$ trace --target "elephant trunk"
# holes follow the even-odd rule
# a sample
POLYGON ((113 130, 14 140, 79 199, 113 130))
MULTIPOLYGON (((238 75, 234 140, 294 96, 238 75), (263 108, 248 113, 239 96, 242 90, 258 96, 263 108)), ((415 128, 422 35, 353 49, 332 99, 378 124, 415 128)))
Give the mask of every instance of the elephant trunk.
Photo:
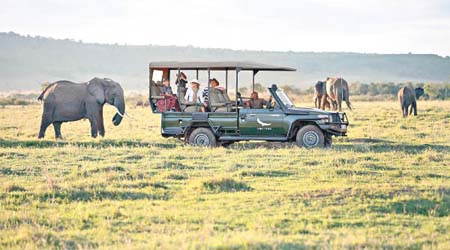
POLYGON ((124 98, 115 98, 113 106, 115 106, 116 107, 118 112, 115 114, 112 120, 114 125, 117 126, 121 123, 122 120, 124 115, 125 115, 125 105, 124 98))

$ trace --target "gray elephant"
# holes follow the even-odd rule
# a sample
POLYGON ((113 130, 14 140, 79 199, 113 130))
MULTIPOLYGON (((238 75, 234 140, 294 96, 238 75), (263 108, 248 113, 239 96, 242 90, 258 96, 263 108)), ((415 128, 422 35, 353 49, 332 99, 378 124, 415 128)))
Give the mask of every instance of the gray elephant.
POLYGON ((318 81, 314 86, 314 98, 315 108, 319 108, 320 109, 322 105, 322 98, 323 98, 325 94, 325 90, 324 85, 325 87, 325 82, 321 81, 318 81))
POLYGON ((409 87, 403 87, 399 90, 398 95, 398 99, 400 103, 402 111, 403 117, 409 116, 408 115, 408 108, 411 106, 409 113, 410 116, 414 110, 414 116, 418 115, 417 114, 417 105, 416 100, 421 96, 424 94, 424 89, 420 87, 413 89, 409 87))
POLYGON ((117 111, 112 120, 115 126, 119 125, 125 113, 125 108, 124 93, 120 84, 110 79, 94 78, 86 83, 75 83, 68 81, 60 81, 50 84, 41 94, 37 99, 43 102, 43 111, 41 124, 38 138, 43 138, 46 130, 49 125, 53 123, 56 138, 62 138, 61 133, 61 125, 63 122, 76 121, 85 118, 89 120, 91 127, 91 136, 95 138, 98 133, 103 137, 105 134, 103 119, 103 105, 107 103, 116 107, 117 111))
POLYGON ((324 107, 327 100, 328 99, 330 100, 333 107, 333 110, 337 110, 342 111, 342 101, 345 101, 347 106, 350 110, 352 109, 351 104, 349 100, 349 88, 348 84, 344 79, 340 78, 332 78, 328 77, 325 83, 326 85, 326 91, 325 98, 322 98, 322 107, 324 107))

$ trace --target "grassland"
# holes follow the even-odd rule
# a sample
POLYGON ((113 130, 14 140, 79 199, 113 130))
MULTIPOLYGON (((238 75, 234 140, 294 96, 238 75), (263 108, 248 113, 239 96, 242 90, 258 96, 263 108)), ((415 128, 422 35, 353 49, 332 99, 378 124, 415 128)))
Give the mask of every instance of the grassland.
POLYGON ((418 117, 401 118, 397 102, 354 102, 355 110, 348 113, 351 122, 349 137, 336 139, 332 149, 304 150, 291 144, 239 143, 227 148, 203 149, 187 146, 175 139, 162 139, 159 134, 159 116, 143 108, 127 109, 132 119, 127 119, 117 128, 110 123, 113 108, 105 107, 107 130, 105 139, 90 139, 88 121, 62 124, 63 141, 54 141, 53 128, 49 127, 45 140, 40 141, 36 139, 40 121, 41 106, 8 106, 0 110, 0 249, 310 249, 450 249, 450 101, 420 101, 418 117))

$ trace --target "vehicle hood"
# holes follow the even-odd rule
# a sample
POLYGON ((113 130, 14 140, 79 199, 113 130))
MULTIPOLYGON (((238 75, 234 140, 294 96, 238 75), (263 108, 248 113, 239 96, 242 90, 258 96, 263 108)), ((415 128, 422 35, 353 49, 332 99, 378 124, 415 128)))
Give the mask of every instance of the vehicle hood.
POLYGON ((287 114, 294 114, 313 115, 328 115, 338 113, 333 111, 328 111, 315 108, 309 108, 295 107, 293 108, 288 108, 287 110, 287 114))

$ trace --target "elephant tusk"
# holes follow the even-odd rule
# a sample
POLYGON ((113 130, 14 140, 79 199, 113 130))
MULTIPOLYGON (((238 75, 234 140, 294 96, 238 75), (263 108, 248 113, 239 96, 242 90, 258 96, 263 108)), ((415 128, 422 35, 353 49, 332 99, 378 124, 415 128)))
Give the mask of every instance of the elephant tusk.
POLYGON ((123 118, 125 118, 125 116, 130 119, 133 120, 133 118, 129 115, 128 114, 126 111, 123 115, 116 107, 116 110, 120 117, 121 116, 123 118))
POLYGON ((124 114, 121 113, 118 109, 117 107, 116 109, 117 113, 123 118, 124 118, 124 114))

